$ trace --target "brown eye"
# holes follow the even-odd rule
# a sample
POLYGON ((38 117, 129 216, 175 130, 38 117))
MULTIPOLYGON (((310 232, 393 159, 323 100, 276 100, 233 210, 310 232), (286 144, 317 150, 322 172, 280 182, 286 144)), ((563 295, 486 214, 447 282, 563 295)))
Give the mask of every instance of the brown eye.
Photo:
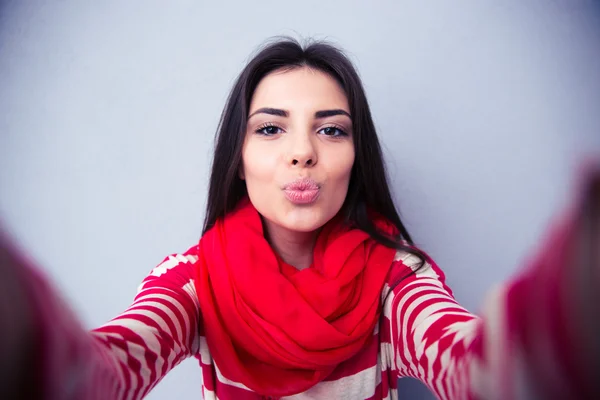
POLYGON ((345 133, 342 129, 332 126, 328 127, 326 127, 321 129, 319 132, 320 133, 327 136, 339 137, 340 136, 348 136, 346 132, 345 133))
POLYGON ((274 125, 265 125, 267 126, 263 126, 256 130, 256 133, 268 136, 274 135, 282 132, 282 129, 274 125))

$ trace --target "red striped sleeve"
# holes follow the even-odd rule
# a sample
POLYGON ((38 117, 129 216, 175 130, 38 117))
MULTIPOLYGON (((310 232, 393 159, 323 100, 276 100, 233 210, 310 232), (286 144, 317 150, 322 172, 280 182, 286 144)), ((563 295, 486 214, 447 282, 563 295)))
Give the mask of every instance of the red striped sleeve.
POLYGON ((576 207, 558 223, 540 243, 536 253, 515 278, 489 291, 480 318, 469 313, 455 301, 439 268, 430 260, 420 269, 415 269, 419 260, 406 252, 399 252, 393 268, 406 271, 417 270, 392 289, 384 306, 384 327, 389 326, 391 347, 391 366, 398 376, 411 376, 420 379, 441 399, 531 399, 600 398, 600 384, 597 378, 600 367, 600 305, 600 246, 600 175, 598 175, 593 188, 576 207))
MULTIPOLYGON (((479 331, 479 320, 458 304, 445 283, 444 273, 430 259, 413 274, 406 277, 389 293, 384 309, 384 318, 389 327, 392 352, 389 356, 392 360, 392 367, 399 377, 412 377, 422 380, 440 399, 466 398, 465 393, 459 393, 460 386, 457 382, 461 381, 465 366, 465 351, 479 331)), ((417 267, 419 259, 405 252, 398 252, 393 268, 408 271, 417 267)), ((406 272, 400 274, 407 276, 406 272)))
POLYGON ((183 254, 171 255, 155 268, 142 283, 132 305, 121 314, 106 324, 92 331, 92 335, 104 348, 106 354, 118 368, 115 369, 118 381, 122 383, 119 398, 126 399, 138 399, 144 396, 174 367, 184 359, 198 353, 198 332, 200 315, 194 286, 192 280, 194 264, 196 260, 195 247, 183 254))

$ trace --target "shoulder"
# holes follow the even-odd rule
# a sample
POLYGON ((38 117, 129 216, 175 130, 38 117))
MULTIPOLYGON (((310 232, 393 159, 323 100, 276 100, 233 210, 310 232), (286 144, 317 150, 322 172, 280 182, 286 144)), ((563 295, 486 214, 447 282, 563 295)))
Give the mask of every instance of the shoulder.
POLYGON ((408 285, 418 285, 426 283, 439 285, 452 295, 452 291, 446 284, 446 277, 443 271, 431 257, 425 252, 419 248, 413 247, 415 251, 401 250, 397 250, 389 270, 388 276, 384 290, 386 296, 391 291, 397 293, 408 285))
POLYGON ((465 311, 458 304, 451 289, 446 283, 446 278, 443 272, 428 254, 419 251, 423 256, 422 260, 417 253, 413 253, 409 251, 400 250, 396 253, 389 272, 387 281, 382 292, 381 302, 383 307, 383 314, 388 321, 415 321, 417 317, 421 318, 438 317, 445 315, 444 313, 434 313, 430 315, 430 312, 437 310, 465 311))
POLYGON ((138 288, 138 294, 148 289, 158 287, 177 291, 183 289, 189 292, 194 292, 195 297, 194 280, 196 265, 199 259, 199 245, 194 245, 184 252, 171 254, 167 256, 157 265, 156 265, 144 279, 138 288))
POLYGON ((159 277, 175 269, 179 270, 186 269, 195 264, 199 258, 199 245, 194 245, 186 251, 182 253, 177 253, 171 254, 165 257, 162 262, 152 269, 149 276, 159 277))

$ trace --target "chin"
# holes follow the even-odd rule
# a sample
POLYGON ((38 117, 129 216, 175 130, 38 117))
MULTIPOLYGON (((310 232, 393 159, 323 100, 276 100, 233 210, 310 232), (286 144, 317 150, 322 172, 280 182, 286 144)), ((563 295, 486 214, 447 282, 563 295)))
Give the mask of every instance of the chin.
POLYGON ((297 223, 294 223, 290 224, 285 224, 285 226, 288 230, 296 232, 308 233, 313 232, 321 228, 325 223, 319 224, 309 224, 297 223))
POLYGON ((282 220, 282 226, 286 227, 287 229, 299 232, 312 232, 317 230, 324 226, 335 214, 331 216, 316 210, 297 210, 285 216, 282 220))

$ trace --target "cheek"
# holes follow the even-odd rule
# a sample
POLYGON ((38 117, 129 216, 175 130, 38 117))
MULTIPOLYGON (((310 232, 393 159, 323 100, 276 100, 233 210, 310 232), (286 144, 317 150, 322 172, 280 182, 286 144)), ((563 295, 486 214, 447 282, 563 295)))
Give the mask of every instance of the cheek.
POLYGON ((249 189, 257 184, 263 183, 272 180, 276 170, 277 158, 274 152, 270 151, 263 146, 258 146, 250 142, 244 148, 242 152, 242 167, 244 178, 249 189))
POLYGON ((340 149, 328 155, 328 179, 327 202, 325 203, 327 218, 333 217, 341 208, 347 196, 350 179, 355 158, 353 146, 348 148, 340 149))
POLYGON ((353 147, 352 147, 339 151, 333 152, 330 156, 330 169, 331 173, 330 176, 334 178, 337 183, 347 185, 350 178, 352 169, 355 159, 355 155, 353 147))

